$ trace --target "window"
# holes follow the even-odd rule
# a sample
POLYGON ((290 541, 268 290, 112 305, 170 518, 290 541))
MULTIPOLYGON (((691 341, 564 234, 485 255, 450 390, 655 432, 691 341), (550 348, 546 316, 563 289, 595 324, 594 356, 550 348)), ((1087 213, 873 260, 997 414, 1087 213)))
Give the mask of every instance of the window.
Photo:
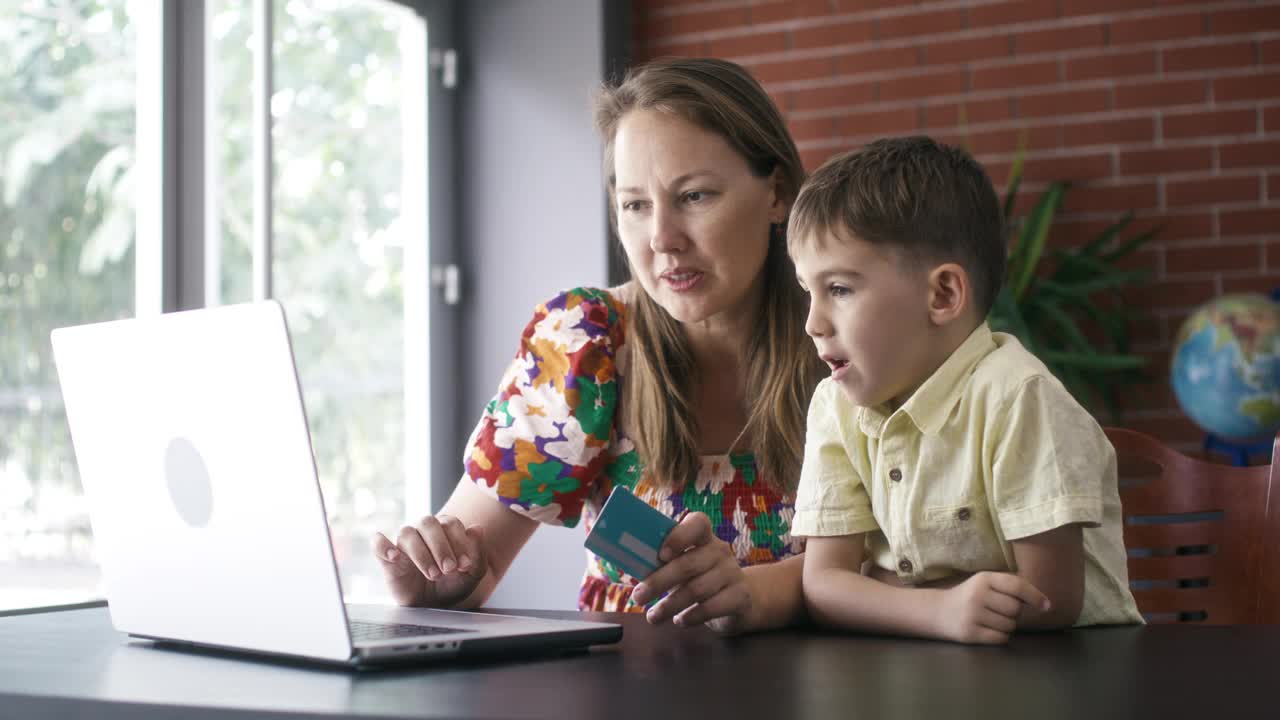
POLYGON ((127 0, 68 0, 64 2, 27 2, 0 23, 0 238, 0 573, 0 609, 82 599, 93 593, 98 581, 92 560, 88 517, 80 488, 48 339, 53 327, 133 316, 134 311, 135 107, 136 20, 129 12, 127 0))
POLYGON ((163 5, 122 0, 27 0, 14 21, 0 23, 0 295, 0 582, 0 608, 72 602, 100 595, 85 501, 80 490, 48 342, 50 328, 145 313, 144 289, 189 284, 175 293, 190 306, 248 301, 270 290, 286 309, 343 586, 353 600, 382 594, 382 578, 368 545, 374 530, 391 530, 428 509, 428 409, 426 21, 413 10, 388 0, 273 0, 264 14, 252 0, 210 0, 163 5), (184 108, 161 103, 159 84, 134 80, 149 42, 175 30, 175 23, 160 20, 165 9, 200 13, 194 26, 204 41, 203 74, 183 76, 182 104, 198 97, 203 140, 203 167, 178 171, 199 181, 197 194, 182 201, 201 210, 204 231, 168 239, 199 259, 196 283, 189 271, 135 257, 135 238, 145 256, 147 222, 158 228, 159 177, 141 196, 147 158, 159 158, 163 133, 133 132, 153 112, 174 124, 184 108), (255 69, 256 32, 271 27, 270 73, 255 69), (255 111, 255 93, 268 89, 270 113, 255 111))

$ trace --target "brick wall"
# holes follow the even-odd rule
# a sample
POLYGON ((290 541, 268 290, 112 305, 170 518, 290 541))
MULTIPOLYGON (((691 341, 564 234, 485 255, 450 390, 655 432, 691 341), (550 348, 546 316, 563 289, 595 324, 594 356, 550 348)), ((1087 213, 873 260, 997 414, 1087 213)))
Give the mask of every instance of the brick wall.
POLYGON ((1192 307, 1225 292, 1268 291, 1280 284, 1280 2, 1149 0, 634 0, 638 59, 667 55, 711 55, 743 62, 761 80, 784 113, 809 170, 831 155, 879 136, 925 132, 948 142, 966 141, 1001 187, 1022 132, 1028 147, 1024 201, 1052 179, 1075 182, 1053 242, 1080 242, 1132 208, 1141 228, 1164 224, 1162 234, 1134 262, 1154 270, 1155 283, 1130 298, 1149 309, 1155 322, 1134 330, 1161 381, 1128 397, 1126 424, 1187 448, 1199 442, 1201 432, 1180 413, 1167 382, 1170 339, 1192 307))

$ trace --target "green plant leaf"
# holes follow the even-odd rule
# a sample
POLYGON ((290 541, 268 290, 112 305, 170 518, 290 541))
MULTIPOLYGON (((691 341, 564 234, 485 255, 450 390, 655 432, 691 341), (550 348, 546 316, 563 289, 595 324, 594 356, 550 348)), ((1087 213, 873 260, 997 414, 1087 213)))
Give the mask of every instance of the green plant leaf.
POLYGON ((1106 228, 1094 239, 1078 250, 1079 254, 1089 256, 1095 255, 1102 248, 1107 245, 1126 227, 1131 223, 1134 217, 1132 211, 1127 211, 1119 220, 1106 228))
POLYGON ((1044 359, 1057 364, 1090 370, 1129 370, 1142 368, 1146 366, 1146 358, 1137 355, 1097 353, 1081 353, 1046 350, 1043 354, 1044 359))
POLYGON ((1123 244, 1110 252, 1103 255, 1103 258, 1108 262, 1114 262, 1126 256, 1140 247, 1155 236, 1164 227, 1161 225, 1139 234, 1128 240, 1123 244))
POLYGON ((1066 187, 1061 183, 1052 183, 1040 197, 1024 224, 1011 263, 1016 269, 1017 274, 1013 279, 1013 293, 1016 298, 1022 298, 1039 264, 1056 213, 1061 204, 1066 187))

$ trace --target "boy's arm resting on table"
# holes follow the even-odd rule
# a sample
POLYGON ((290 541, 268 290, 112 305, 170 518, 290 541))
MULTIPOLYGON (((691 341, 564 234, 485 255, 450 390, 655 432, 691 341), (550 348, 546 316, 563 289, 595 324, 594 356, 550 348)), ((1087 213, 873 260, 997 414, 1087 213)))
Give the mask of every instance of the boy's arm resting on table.
POLYGON ((1018 618, 1017 625, 1019 629, 1054 629, 1070 627, 1077 621, 1083 605, 1085 564, 1082 530, 1080 524, 1068 524, 1042 533, 1011 541, 1019 576, 1042 592, 1050 600, 1050 607, 1046 612, 1032 606, 1024 607, 1018 618))
POLYGON ((810 616, 820 625, 913 636, 938 637, 938 632, 933 627, 940 590, 898 587, 863 576, 860 571, 864 553, 865 533, 832 537, 810 537, 807 541, 802 579, 804 600, 810 616))
POLYGON ((935 638, 967 643, 994 644, 1004 643, 1017 628, 1019 615, 1029 607, 1046 608, 1048 601, 1027 579, 1012 574, 989 572, 977 573, 955 586, 944 589, 895 586, 864 576, 859 572, 862 563, 864 534, 833 537, 809 537, 806 551, 802 583, 806 605, 811 616, 822 625, 892 634, 935 638))

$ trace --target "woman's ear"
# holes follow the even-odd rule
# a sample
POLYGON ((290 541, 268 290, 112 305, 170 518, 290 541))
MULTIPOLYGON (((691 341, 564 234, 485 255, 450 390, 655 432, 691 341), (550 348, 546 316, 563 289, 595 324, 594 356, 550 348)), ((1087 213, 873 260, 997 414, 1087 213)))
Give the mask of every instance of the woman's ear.
POLYGON ((962 266, 956 263, 945 263, 932 269, 929 274, 929 299, 928 310, 931 321, 938 326, 946 325, 966 313, 973 302, 972 288, 968 274, 962 266))
POLYGON ((786 222, 792 198, 788 198, 783 191, 782 184, 781 168, 776 166, 770 175, 769 180, 771 191, 770 197, 769 220, 771 224, 780 225, 786 222))

